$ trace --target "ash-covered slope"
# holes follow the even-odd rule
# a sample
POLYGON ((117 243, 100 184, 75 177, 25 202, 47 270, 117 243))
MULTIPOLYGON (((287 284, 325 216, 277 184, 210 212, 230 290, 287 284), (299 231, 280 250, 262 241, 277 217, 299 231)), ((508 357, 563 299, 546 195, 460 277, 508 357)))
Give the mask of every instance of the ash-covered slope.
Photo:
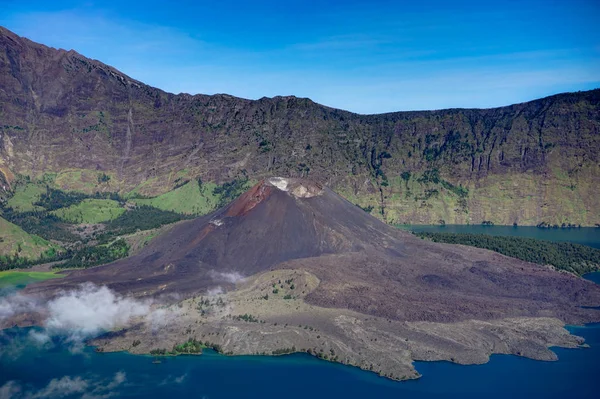
MULTIPOLYGON (((74 272, 67 278, 60 281, 60 287, 85 281, 107 284, 118 291, 139 293, 174 292, 182 294, 196 292, 210 286, 227 284, 238 278, 248 276, 293 259, 313 258, 330 254, 359 253, 370 247, 399 257, 403 249, 400 237, 407 234, 399 231, 371 216, 322 185, 308 180, 272 178, 257 184, 229 205, 209 215, 181 223, 154 240, 137 255, 102 267, 74 272)), ((56 286, 48 282, 47 286, 56 286)))
POLYGON ((139 295, 178 294, 188 296, 200 294, 218 286, 230 290, 235 280, 271 269, 292 269, 309 271, 319 279, 318 287, 304 298, 308 303, 322 307, 349 309, 365 314, 398 320, 446 322, 473 319, 487 320, 521 316, 556 317, 568 322, 600 321, 600 312, 580 306, 600 306, 600 287, 578 277, 476 248, 428 242, 386 225, 318 183, 300 179, 271 178, 259 183, 228 206, 208 216, 182 223, 155 239, 138 255, 105 266, 74 272, 64 279, 48 281, 28 287, 27 291, 53 291, 88 281, 109 286, 117 291, 139 295))

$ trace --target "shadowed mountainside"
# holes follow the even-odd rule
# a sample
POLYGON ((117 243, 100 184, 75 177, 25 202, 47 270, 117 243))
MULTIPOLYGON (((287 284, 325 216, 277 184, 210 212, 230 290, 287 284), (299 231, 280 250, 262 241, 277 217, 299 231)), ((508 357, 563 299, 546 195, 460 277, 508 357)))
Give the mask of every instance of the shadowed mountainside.
POLYGON ((345 197, 371 211, 377 217, 393 223, 480 223, 485 220, 500 224, 567 223, 589 225, 600 223, 600 198, 595 191, 600 183, 600 90, 558 95, 530 102, 492 109, 465 109, 361 115, 322 106, 307 99, 290 96, 247 100, 226 95, 175 95, 150 87, 100 62, 86 58, 74 51, 57 50, 26 40, 0 27, 0 191, 9 191, 16 175, 51 178, 59 188, 89 192, 114 191, 152 196, 172 190, 180 181, 200 178, 206 182, 222 182, 243 176, 255 180, 274 175, 305 177, 321 180, 345 197))
POLYGON ((106 284, 117 291, 141 296, 171 294, 190 296, 218 287, 233 288, 236 281, 263 271, 279 269, 300 270, 311 273, 319 279, 318 287, 305 297, 306 303, 327 308, 349 309, 364 314, 402 321, 422 321, 451 322, 474 319, 485 320, 524 316, 556 317, 568 322, 594 321, 599 316, 596 310, 581 308, 600 304, 600 287, 576 276, 503 256, 493 252, 470 247, 442 244, 426 241, 385 224, 321 185, 304 179, 271 178, 256 185, 231 204, 210 215, 183 222, 156 238, 135 256, 92 269, 74 271, 63 279, 44 282, 28 287, 26 293, 51 293, 89 281, 98 284, 106 284))

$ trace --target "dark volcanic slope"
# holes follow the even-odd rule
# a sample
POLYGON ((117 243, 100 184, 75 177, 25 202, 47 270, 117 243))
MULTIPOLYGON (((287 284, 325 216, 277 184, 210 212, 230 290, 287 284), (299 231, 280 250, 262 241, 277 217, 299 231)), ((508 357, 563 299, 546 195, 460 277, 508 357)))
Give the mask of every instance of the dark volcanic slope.
POLYGON ((220 282, 228 283, 219 273, 236 273, 242 276, 248 276, 292 259, 317 257, 326 254, 337 254, 359 252, 371 247, 399 255, 403 246, 396 238, 400 233, 359 209, 330 190, 314 183, 295 179, 280 180, 275 178, 258 184, 228 206, 212 214, 179 224, 170 231, 154 240, 137 255, 114 263, 108 266, 76 272, 66 279, 61 281, 60 285, 77 283, 89 280, 105 283, 120 291, 152 292, 160 286, 160 291, 184 293, 197 291, 220 282), (287 191, 278 188, 271 182, 287 185, 287 191))
POLYGON ((48 281, 32 286, 29 291, 53 290, 87 281, 106 284, 119 291, 147 295, 165 293, 194 294, 218 285, 227 287, 235 275, 247 276, 272 268, 304 269, 313 273, 321 280, 319 287, 306 298, 309 302, 320 306, 351 309, 364 313, 400 320, 454 321, 473 318, 488 319, 512 316, 557 316, 566 321, 577 322, 600 319, 600 312, 579 307, 600 305, 600 289, 597 285, 577 277, 480 249, 427 242, 386 225, 326 188, 306 180, 273 178, 258 184, 233 203, 211 215, 183 223, 155 239, 138 255, 101 267, 75 272, 65 279, 48 281))
POLYGON ((325 107, 310 100, 291 96, 248 100, 226 95, 175 95, 150 87, 99 61, 91 60, 76 52, 53 49, 24 39, 0 27, 0 199, 16 174, 40 177, 45 173, 65 173, 58 178, 61 187, 128 192, 144 182, 139 192, 145 195, 155 195, 174 188, 177 171, 189 179, 223 182, 244 174, 257 180, 274 175, 306 177, 327 181, 328 185, 354 202, 374 207, 373 213, 391 222, 431 223, 480 223, 486 219, 498 224, 572 223, 590 226, 600 222, 600 196, 596 195, 600 178, 600 90, 563 94, 521 104, 491 109, 465 109, 361 115, 325 107), (109 186, 95 183, 97 173, 105 173, 111 178, 109 186), (84 171, 87 184, 76 184, 72 181, 84 171))

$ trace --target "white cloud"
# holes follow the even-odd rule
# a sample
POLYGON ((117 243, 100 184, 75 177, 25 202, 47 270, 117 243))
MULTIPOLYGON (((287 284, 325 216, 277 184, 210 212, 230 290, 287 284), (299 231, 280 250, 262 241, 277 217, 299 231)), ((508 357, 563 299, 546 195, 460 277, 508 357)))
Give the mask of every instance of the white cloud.
MULTIPOLYGON (((0 323, 11 324, 11 318, 23 313, 32 312, 40 314, 44 321, 40 324, 46 329, 40 330, 31 330, 26 338, 27 345, 43 346, 51 343, 51 337, 58 337, 67 341, 72 351, 79 351, 83 349, 85 339, 96 336, 102 332, 109 331, 128 326, 133 319, 146 317, 154 329, 162 327, 180 314, 178 308, 156 308, 151 300, 140 300, 120 295, 105 286, 97 286, 88 282, 75 290, 60 293, 57 297, 44 304, 30 297, 18 293, 2 298, 0 302, 0 323)), ((0 348, 0 356, 18 357, 18 353, 24 348, 11 341, 8 346, 0 348)))
POLYGON ((187 379, 188 375, 187 373, 177 377, 173 377, 170 375, 159 383, 160 386, 166 385, 177 384, 181 384, 187 379))
POLYGON ((167 326, 171 324, 174 319, 180 316, 182 310, 177 307, 172 307, 166 308, 163 307, 151 310, 146 316, 146 322, 150 325, 153 332, 155 332, 162 328, 167 326))
POLYGON ((46 328, 51 331, 76 333, 85 336, 92 336, 104 331, 108 331, 127 324, 132 318, 148 314, 150 310, 149 303, 138 301, 134 299, 120 296, 105 286, 99 287, 87 282, 77 290, 67 292, 48 303, 48 309, 49 315, 46 321, 46 328))
POLYGON ((30 330, 28 334, 28 336, 32 342, 33 341, 39 348, 39 346, 43 346, 51 342, 51 338, 50 337, 46 332, 42 331, 34 330, 30 330))
POLYGON ((32 395, 31 398, 60 398, 71 395, 83 393, 88 388, 89 384, 88 382, 80 377, 75 377, 65 376, 59 379, 52 379, 45 388, 32 395))
POLYGON ((174 381, 175 383, 180 384, 184 382, 187 377, 187 374, 185 374, 175 378, 174 381))
POLYGON ((223 273, 212 270, 209 273, 209 275, 213 280, 227 282, 235 284, 244 280, 244 276, 237 272, 227 272, 223 273))
POLYGON ((16 314, 26 313, 34 310, 38 307, 38 303, 32 298, 28 296, 18 293, 1 297, 0 298, 0 324, 6 319, 10 318, 16 314))
POLYGON ((126 373, 122 371, 118 371, 115 375, 113 379, 106 387, 107 390, 111 390, 117 387, 122 384, 126 381, 126 373))
POLYGON ((222 287, 218 286, 217 287, 209 289, 206 294, 210 297, 220 295, 224 293, 222 287))
POLYGON ((21 388, 19 384, 15 381, 8 381, 8 382, 1 386, 0 389, 0 399, 12 399, 17 397, 21 392, 21 388))
POLYGON ((126 375, 124 371, 119 371, 110 379, 85 378, 81 376, 64 376, 60 378, 54 378, 44 387, 38 390, 26 389, 17 381, 10 381, 4 384, 0 389, 0 399, 48 399, 70 397, 76 397, 88 399, 94 399, 107 398, 118 395, 117 388, 123 385, 126 380, 126 375))

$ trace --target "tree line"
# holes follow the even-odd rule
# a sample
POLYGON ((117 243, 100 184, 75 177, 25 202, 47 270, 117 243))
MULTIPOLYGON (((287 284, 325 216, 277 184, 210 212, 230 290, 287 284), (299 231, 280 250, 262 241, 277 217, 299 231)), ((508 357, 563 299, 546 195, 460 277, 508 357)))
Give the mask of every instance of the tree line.
POLYGON ((466 245, 491 250, 502 254, 529 262, 545 265, 551 265, 558 269, 574 273, 581 276, 586 273, 600 270, 600 250, 584 245, 565 242, 555 242, 530 238, 506 236, 495 236, 484 234, 461 233, 415 232, 416 236, 435 242, 466 245))
POLYGON ((129 252, 129 245, 122 239, 118 239, 112 243, 92 246, 82 247, 78 249, 67 249, 63 251, 46 251, 39 259, 31 259, 17 256, 0 256, 0 271, 9 270, 19 268, 27 268, 37 264, 53 262, 61 262, 52 267, 61 269, 72 268, 86 268, 112 262, 119 259, 127 256, 129 252))

